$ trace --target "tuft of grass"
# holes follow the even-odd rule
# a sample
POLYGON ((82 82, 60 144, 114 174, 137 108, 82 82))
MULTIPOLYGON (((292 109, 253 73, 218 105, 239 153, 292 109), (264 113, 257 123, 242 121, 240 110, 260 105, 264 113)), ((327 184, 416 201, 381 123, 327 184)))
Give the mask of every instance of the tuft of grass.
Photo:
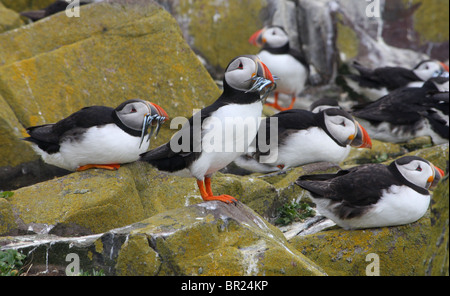
POLYGON ((0 198, 7 198, 11 197, 14 193, 15 192, 9 191, 0 191, 0 198))
POLYGON ((27 256, 23 254, 17 251, 18 250, 8 249, 10 250, 0 251, 0 276, 16 276, 20 274, 21 273, 21 269, 24 263, 25 262, 23 262, 26 257, 27 256))
POLYGON ((275 223, 279 225, 284 226, 288 225, 294 222, 302 221, 307 218, 315 215, 315 211, 310 205, 304 202, 300 202, 298 203, 293 201, 285 204, 278 209, 279 216, 275 223))

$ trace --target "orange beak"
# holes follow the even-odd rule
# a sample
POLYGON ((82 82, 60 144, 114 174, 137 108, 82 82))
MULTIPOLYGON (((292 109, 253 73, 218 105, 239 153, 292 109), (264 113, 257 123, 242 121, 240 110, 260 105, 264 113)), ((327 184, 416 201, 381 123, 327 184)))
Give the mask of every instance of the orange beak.
POLYGON ((252 34, 253 35, 249 38, 248 42, 253 45, 259 47, 263 45, 262 34, 265 30, 265 28, 261 29, 252 34))
POLYGON ((440 177, 443 177, 445 174, 443 170, 435 166, 434 165, 435 171, 437 171, 438 172, 440 177))
POLYGON ((151 102, 147 102, 156 109, 158 114, 163 117, 165 117, 164 122, 168 120, 169 118, 168 114, 166 112, 163 108, 156 104, 151 102))
POLYGON ((356 121, 355 122, 357 126, 357 131, 356 135, 352 140, 350 144, 351 146, 359 148, 372 148, 372 144, 371 139, 369 135, 365 129, 356 121))
POLYGON ((262 92, 261 100, 264 101, 270 93, 272 91, 276 88, 276 84, 272 75, 268 68, 258 57, 254 56, 253 59, 257 66, 253 74, 251 79, 254 81, 252 87, 246 92, 251 92, 255 91, 262 92))
POLYGON ((258 73, 261 66, 262 70, 263 73, 259 73, 257 74, 262 74, 261 76, 273 82, 274 82, 274 79, 270 71, 266 65, 261 61, 258 62, 260 63, 258 63, 260 67, 258 67, 258 73))
POLYGON ((439 181, 444 175, 445 174, 443 170, 433 165, 434 171, 434 176, 430 176, 427 181, 427 184, 429 184, 429 187, 432 188, 433 188, 437 185, 439 181))
POLYGON ((441 65, 446 72, 449 72, 449 66, 444 63, 440 62, 441 65))

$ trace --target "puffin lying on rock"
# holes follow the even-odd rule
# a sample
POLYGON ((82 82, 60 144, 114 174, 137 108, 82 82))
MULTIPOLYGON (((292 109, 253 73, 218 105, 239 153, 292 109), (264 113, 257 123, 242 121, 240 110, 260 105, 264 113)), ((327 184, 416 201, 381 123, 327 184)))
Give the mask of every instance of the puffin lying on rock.
POLYGON ((320 214, 332 220, 338 225, 346 229, 355 229, 390 226, 401 225, 411 223, 421 218, 427 210, 430 202, 430 194, 429 189, 434 187, 443 176, 444 172, 423 158, 412 156, 405 156, 393 161, 390 165, 376 164, 367 164, 340 171, 334 174, 328 174, 306 175, 299 177, 295 183, 301 187, 309 191, 320 214))
POLYGON ((371 148, 371 140, 365 129, 344 110, 336 108, 328 108, 316 113, 310 111, 298 109, 287 110, 266 118, 264 124, 261 124, 256 141, 256 152, 244 154, 235 160, 237 166, 253 172, 271 172, 310 163, 325 161, 339 163, 345 159, 350 151, 351 146, 361 148, 371 148), (278 137, 275 139, 273 133, 278 137), (263 137, 262 142, 259 138, 263 137))
POLYGON ((96 106, 86 107, 61 120, 57 123, 35 126, 27 128, 27 133, 31 136, 23 139, 32 143, 32 147, 42 158, 47 163, 71 171, 81 171, 91 168, 118 169, 122 163, 127 163, 137 161, 140 154, 148 150, 150 138, 155 128, 157 134, 162 123, 168 119, 167 113, 160 107, 153 103, 138 99, 132 99, 124 102, 114 109, 106 106, 96 106), (148 127, 152 127, 149 135, 148 127))
POLYGON ((289 42, 289 37, 283 28, 279 26, 270 26, 262 29, 256 32, 250 37, 249 42, 254 45, 262 47, 258 55, 271 71, 273 75, 279 79, 277 82, 277 88, 274 92, 274 102, 267 105, 279 110, 287 110, 293 108, 297 95, 302 92, 308 80, 309 74, 309 66, 302 54, 298 51, 290 47, 289 42), (279 92, 291 96, 291 102, 288 108, 281 107, 278 103, 279 92))
POLYGON ((373 102, 354 106, 352 114, 367 130, 371 137, 381 141, 397 143, 406 142, 414 138, 424 136, 430 136, 434 144, 439 144, 448 143, 449 139, 449 103, 448 78, 442 77, 437 77, 428 80, 421 88, 404 88, 398 89, 379 99, 373 102))
POLYGON ((140 160, 147 162, 154 166, 159 170, 177 175, 196 178, 201 195, 204 201, 217 200, 227 203, 237 202, 235 198, 226 194, 215 196, 211 189, 211 177, 213 173, 223 168, 236 159, 250 144, 256 135, 260 122, 263 104, 263 100, 276 85, 271 73, 264 63, 257 57, 253 55, 243 55, 233 59, 226 68, 223 81, 223 93, 213 104, 204 108, 198 112, 173 136, 171 141, 157 148, 142 154, 140 160), (243 132, 238 134, 238 130, 243 132))
POLYGON ((444 76, 448 77, 448 73, 449 69, 447 65, 435 60, 423 60, 412 69, 409 69, 401 67, 382 67, 371 70, 362 66, 362 65, 355 61, 352 66, 360 73, 344 76, 347 85, 360 95, 363 95, 371 101, 373 101, 388 94, 389 92, 402 87, 421 87, 425 81, 433 77, 444 76))

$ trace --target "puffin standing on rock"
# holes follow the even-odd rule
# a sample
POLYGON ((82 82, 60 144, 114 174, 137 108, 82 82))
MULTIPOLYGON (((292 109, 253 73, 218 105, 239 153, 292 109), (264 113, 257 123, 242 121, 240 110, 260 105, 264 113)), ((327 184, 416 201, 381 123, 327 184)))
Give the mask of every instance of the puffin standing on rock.
POLYGON ((319 212, 323 215, 332 220, 338 225, 346 229, 355 229, 390 226, 401 225, 411 223, 421 218, 427 210, 430 202, 430 194, 428 189, 433 188, 443 176, 444 172, 423 158, 412 156, 405 156, 393 161, 390 165, 376 164, 367 164, 339 171, 335 174, 306 175, 299 177, 295 183, 310 192, 319 212))
POLYGON ((339 163, 348 156, 351 146, 359 148, 372 148, 371 140, 365 129, 344 110, 336 108, 328 108, 316 113, 300 109, 294 109, 283 111, 265 119, 265 123, 261 126, 257 137, 266 137, 261 143, 269 143, 264 149, 260 144, 261 139, 256 141, 256 152, 243 155, 235 160, 236 165, 253 172, 271 172, 310 163, 325 161, 339 163), (271 133, 276 132, 278 139, 274 139, 271 133), (277 129, 271 127, 276 123, 277 129))
POLYGON ((265 63, 275 77, 280 78, 277 82, 277 88, 274 92, 274 102, 265 104, 279 110, 287 110, 293 108, 297 95, 302 92, 308 79, 309 73, 309 66, 302 54, 298 51, 290 47, 289 42, 289 37, 283 28, 279 26, 270 26, 262 29, 256 32, 250 37, 249 42, 256 46, 262 46, 261 50, 258 54, 259 58, 265 63), (291 96, 291 102, 288 108, 281 107, 278 103, 279 92, 291 96))
POLYGON ((253 55, 243 55, 233 59, 226 68, 223 81, 223 93, 213 104, 202 109, 191 117, 173 137, 171 141, 157 148, 142 154, 140 160, 147 162, 154 166, 159 170, 181 176, 196 178, 201 195, 204 201, 217 200, 227 203, 235 203, 237 199, 226 194, 215 196, 211 188, 211 174, 223 168, 233 161, 246 150, 255 137, 259 127, 264 98, 276 87, 271 73, 264 63, 257 57, 253 55))
POLYGON ((106 106, 94 106, 86 107, 78 111, 54 124, 47 124, 27 128, 27 133, 31 136, 23 139, 32 143, 32 147, 43 159, 47 163, 71 171, 80 171, 92 168, 100 168, 112 170, 118 169, 122 163, 129 163, 139 159, 139 155, 147 150, 149 146, 149 141, 155 128, 157 134, 162 123, 168 119, 167 113, 159 106, 153 103, 138 99, 132 99, 124 102, 114 109, 106 106), (150 126, 151 132, 147 133, 150 126))
POLYGON ((431 78, 441 76, 448 76, 449 67, 446 65, 436 60, 423 60, 412 69, 409 69, 401 67, 381 67, 372 70, 364 67, 356 61, 351 65, 360 73, 345 76, 344 78, 348 86, 353 89, 357 93, 366 97, 371 101, 373 101, 388 94, 389 92, 402 87, 421 87, 425 81, 431 78))

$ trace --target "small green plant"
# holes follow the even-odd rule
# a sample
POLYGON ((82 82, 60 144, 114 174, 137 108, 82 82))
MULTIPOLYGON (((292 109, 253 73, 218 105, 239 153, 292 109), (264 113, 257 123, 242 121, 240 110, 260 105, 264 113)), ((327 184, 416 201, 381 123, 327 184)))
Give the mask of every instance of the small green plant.
POLYGON ((23 254, 17 251, 17 250, 10 249, 5 251, 0 251, 0 276, 16 276, 20 274, 21 273, 20 269, 21 269, 24 263, 23 262, 26 257, 27 256, 23 254))
POLYGON ((389 155, 386 153, 384 152, 375 156, 375 160, 372 162, 376 163, 380 163, 388 160, 389 159, 389 155))
POLYGON ((7 191, 0 191, 0 198, 7 198, 11 197, 14 193, 15 192, 7 191))
POLYGON ((285 226, 294 222, 301 221, 307 218, 315 215, 315 211, 309 204, 302 202, 298 203, 293 201, 285 204, 278 209, 279 216, 275 223, 282 226, 285 226))

